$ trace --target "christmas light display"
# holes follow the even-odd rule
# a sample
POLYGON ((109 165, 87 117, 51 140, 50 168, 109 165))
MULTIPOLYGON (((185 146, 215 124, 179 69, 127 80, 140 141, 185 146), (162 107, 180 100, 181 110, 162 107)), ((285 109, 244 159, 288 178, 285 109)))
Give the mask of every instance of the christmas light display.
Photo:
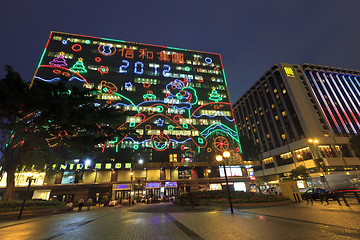
MULTIPOLYGON (((116 138, 103 144, 102 151, 112 150, 119 152, 128 149, 135 151, 149 148, 159 152, 176 153, 184 159, 199 160, 203 154, 214 154, 227 150, 232 151, 235 155, 242 151, 235 124, 220 55, 218 54, 145 44, 53 32, 42 56, 34 79, 49 82, 59 81, 61 75, 70 81, 75 80, 84 83, 84 87, 91 88, 99 95, 99 101, 115 106, 123 118, 117 127, 120 129, 127 128, 133 129, 138 134, 128 135, 121 139, 116 138)), ((53 147, 68 135, 60 134, 48 140, 53 147)))

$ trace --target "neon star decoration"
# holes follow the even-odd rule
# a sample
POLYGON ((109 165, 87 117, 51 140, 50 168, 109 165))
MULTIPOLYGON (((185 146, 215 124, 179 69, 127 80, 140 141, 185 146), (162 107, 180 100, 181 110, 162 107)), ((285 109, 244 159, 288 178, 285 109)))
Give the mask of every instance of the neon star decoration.
POLYGON ((159 119, 157 119, 155 123, 156 123, 157 126, 163 126, 164 122, 164 119, 163 121, 160 117, 159 119))
POLYGON ((133 86, 131 82, 126 82, 125 84, 125 88, 128 90, 132 88, 133 86))
POLYGON ((109 67, 105 66, 100 66, 102 67, 98 68, 98 72, 99 71, 101 75, 106 74, 108 74, 109 70, 109 67))

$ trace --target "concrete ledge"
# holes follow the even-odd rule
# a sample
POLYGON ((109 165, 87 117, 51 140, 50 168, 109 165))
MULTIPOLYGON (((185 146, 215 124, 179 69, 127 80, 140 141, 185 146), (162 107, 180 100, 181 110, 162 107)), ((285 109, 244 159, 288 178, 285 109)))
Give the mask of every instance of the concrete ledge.
MULTIPOLYGON (((233 203, 231 204, 235 207, 254 207, 271 206, 277 206, 286 205, 294 203, 293 201, 289 200, 284 200, 284 201, 266 202, 247 203, 233 203)), ((209 205, 220 206, 229 206, 229 203, 211 203, 210 201, 209 205)))
MULTIPOLYGON (((66 208, 62 207, 60 208, 54 208, 38 209, 34 209, 28 210, 24 209, 22 215, 22 217, 34 217, 41 216, 58 214, 68 212, 68 211, 66 208)), ((15 219, 18 217, 20 210, 16 211, 6 212, 0 212, 0 220, 10 220, 15 219)))

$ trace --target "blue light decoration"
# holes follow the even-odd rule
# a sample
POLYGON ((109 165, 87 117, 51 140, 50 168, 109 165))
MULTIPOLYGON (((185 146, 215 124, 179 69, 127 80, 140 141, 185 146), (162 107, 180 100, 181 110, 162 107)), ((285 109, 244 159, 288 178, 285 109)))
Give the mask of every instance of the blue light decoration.
POLYGON ((123 63, 119 68, 119 72, 121 73, 125 73, 129 72, 127 70, 129 66, 130 62, 129 64, 129 61, 125 60, 122 60, 122 64, 123 63))
POLYGON ((128 90, 133 87, 132 83, 130 82, 126 82, 125 84, 125 88, 128 90))
POLYGON ((163 120, 160 118, 156 120, 156 125, 159 126, 163 126, 164 120, 163 120))
POLYGON ((108 43, 106 44, 100 45, 98 49, 101 54, 105 56, 110 56, 115 54, 116 50, 115 46, 112 44, 108 44, 108 43))
POLYGON ((134 71, 135 74, 143 74, 144 72, 144 65, 143 63, 138 61, 139 62, 135 62, 134 71), (140 71, 139 69, 140 66, 140 71))
POLYGON ((67 40, 62 40, 62 44, 65 45, 67 45, 68 41, 67 43, 67 40))
POLYGON ((214 61, 209 57, 206 57, 205 59, 205 63, 210 64, 214 61))
POLYGON ((169 65, 164 65, 163 67, 165 68, 162 73, 164 77, 169 77, 170 76, 170 72, 171 68, 169 65))

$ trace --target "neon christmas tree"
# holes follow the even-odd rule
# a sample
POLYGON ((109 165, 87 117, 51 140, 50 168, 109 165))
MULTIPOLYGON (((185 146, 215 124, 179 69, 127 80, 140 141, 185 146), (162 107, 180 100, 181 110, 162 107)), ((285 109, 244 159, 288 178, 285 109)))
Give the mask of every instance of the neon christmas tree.
POLYGON ((218 102, 222 100, 222 98, 218 93, 216 89, 213 89, 210 95, 209 100, 216 102, 218 102))
POLYGON ((70 68, 71 71, 79 73, 87 73, 87 71, 84 65, 83 60, 81 57, 77 59, 79 60, 73 65, 74 66, 70 68))
POLYGON ((65 58, 64 57, 65 53, 64 52, 60 52, 58 56, 53 59, 53 60, 49 62, 49 65, 56 66, 66 67, 69 65, 66 62, 65 58))

